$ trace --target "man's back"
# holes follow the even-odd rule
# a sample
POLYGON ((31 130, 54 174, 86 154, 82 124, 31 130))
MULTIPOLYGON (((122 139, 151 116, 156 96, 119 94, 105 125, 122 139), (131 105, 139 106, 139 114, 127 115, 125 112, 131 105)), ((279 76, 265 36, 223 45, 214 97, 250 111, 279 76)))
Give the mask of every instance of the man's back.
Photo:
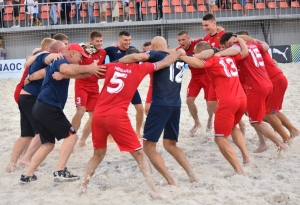
MULTIPOLYGON (((108 55, 110 59, 110 63, 111 62, 115 61, 125 56, 126 53, 128 49, 126 50, 122 50, 120 47, 116 46, 110 46, 104 49, 106 51, 106 55, 108 55)), ((133 46, 129 46, 129 48, 134 48, 133 46)))

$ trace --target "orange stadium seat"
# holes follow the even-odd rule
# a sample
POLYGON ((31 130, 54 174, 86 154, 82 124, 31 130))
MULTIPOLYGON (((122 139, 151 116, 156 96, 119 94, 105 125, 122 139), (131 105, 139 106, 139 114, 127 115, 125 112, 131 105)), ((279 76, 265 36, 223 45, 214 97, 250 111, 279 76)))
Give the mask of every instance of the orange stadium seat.
POLYGON ((87 10, 87 5, 84 3, 82 3, 82 10, 87 10))
POLYGON ((86 17, 86 12, 84 11, 80 11, 80 17, 86 17))
POLYGON ((168 0, 164 0, 163 2, 163 6, 169 7, 169 1, 168 0))
POLYGON ((123 14, 123 9, 119 9, 119 15, 122 16, 123 14))
POLYGON ((5 14, 12 14, 13 8, 11 7, 6 7, 4 13, 5 14))
POLYGON ((135 9, 134 8, 130 8, 129 13, 129 14, 133 15, 131 14, 135 14, 135 9))
POLYGON ((94 10, 99 10, 99 5, 96 3, 94 3, 94 10))
POLYGON ((107 16, 111 16, 111 10, 107 10, 106 14, 107 16))
POLYGON ((253 10, 254 8, 253 4, 251 3, 246 3, 245 7, 249 10, 253 10))
POLYGON ((204 0, 197 0, 197 4, 204 5, 204 0))
POLYGON ((205 5, 199 5, 198 7, 198 11, 205 12, 207 11, 207 9, 205 5))
POLYGON ((72 4, 71 6, 71 10, 75 10, 76 8, 75 4, 72 4))
POLYGON ((292 1, 291 3, 291 7, 294 8, 299 8, 300 7, 299 2, 295 1, 292 1))
POLYGON ((150 0, 149 2, 148 0, 148 6, 151 7, 156 7, 156 1, 154 1, 150 0))
POLYGON ((26 7, 22 6, 20 8, 20 13, 25 13, 25 8, 26 7))
POLYGON ((107 3, 106 5, 107 9, 110 9, 111 8, 110 3, 107 3))
POLYGON ((275 2, 269 2, 268 4, 268 8, 274 9, 277 8, 279 7, 277 7, 275 2))
POLYGON ((71 10, 69 13, 69 17, 71 18, 75 17, 76 13, 76 11, 75 10, 71 10))
POLYGON ((219 9, 217 5, 214 5, 214 11, 219 11, 219 9))
POLYGON ((122 3, 120 2, 118 2, 119 8, 119 9, 123 7, 122 3))
POLYGON ((260 2, 256 4, 256 9, 265 9, 265 4, 261 2, 260 2))
POLYGON ((288 4, 284 1, 280 2, 280 8, 289 8, 288 4))
POLYGON ((156 14, 156 7, 152 7, 150 10, 151 15, 152 14, 156 14))
POLYGON ((43 5, 41 8, 42 13, 43 12, 47 12, 50 11, 50 7, 47 5, 43 5))
POLYGON ((47 12, 41 12, 40 14, 40 18, 43 19, 48 19, 49 17, 49 13, 47 12))
POLYGON ((172 4, 171 2, 172 6, 180 6, 181 4, 180 0, 172 0, 172 4))
POLYGON ((133 1, 130 1, 129 6, 130 8, 134 8, 134 6, 132 2, 133 1))
POLYGON ((196 12, 196 8, 195 10, 194 6, 187 6, 186 9, 187 12, 196 12))
MULTIPOLYGON (((23 13, 22 15, 20 12, 19 17, 21 21, 25 20, 25 14, 23 13)), ((15 18, 18 19, 18 17, 15 18)))
POLYGON ((190 0, 183 0, 183 5, 190 5, 190 0))
POLYGON ((146 8, 142 8, 142 14, 147 14, 147 9, 146 8))
POLYGON ((242 8, 241 4, 233 4, 233 9, 236 10, 242 10, 242 8))
POLYGON ((7 0, 6 5, 12 5, 12 1, 8 1, 7 0))
POLYGON ((180 6, 175 6, 174 8, 174 12, 177 13, 183 13, 184 12, 182 7, 180 6))
POLYGON ((146 5, 144 1, 143 0, 142 5, 143 8, 147 6, 146 5))
POLYGON ((13 19, 12 15, 10 14, 5 14, 3 17, 3 21, 12 21, 13 19))
POLYGON ((163 13, 172 13, 171 8, 169 7, 163 7, 163 13))

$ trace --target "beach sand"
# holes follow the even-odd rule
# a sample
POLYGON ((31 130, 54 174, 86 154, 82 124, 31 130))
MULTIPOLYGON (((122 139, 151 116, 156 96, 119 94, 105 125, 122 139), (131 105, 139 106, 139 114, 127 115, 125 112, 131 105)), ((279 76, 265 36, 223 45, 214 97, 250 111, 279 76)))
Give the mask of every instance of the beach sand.
MULTIPOLYGON (((186 90, 190 77, 190 70, 185 70, 181 92, 182 100, 182 105, 180 125, 180 133, 178 145, 184 152, 199 178, 199 183, 190 183, 184 169, 164 150, 161 139, 158 144, 158 150, 165 160, 167 167, 179 184, 178 188, 168 186, 165 179, 153 168, 153 177, 158 188, 163 194, 164 198, 159 200, 152 200, 143 177, 136 163, 129 153, 121 153, 114 143, 109 144, 107 154, 103 161, 99 166, 89 184, 86 195, 78 196, 82 179, 74 182, 59 183, 52 181, 62 141, 58 142, 53 150, 39 168, 36 174, 39 180, 23 185, 19 184, 20 175, 24 173, 25 167, 20 166, 18 171, 11 173, 7 173, 4 168, 8 162, 14 142, 18 138, 20 133, 19 110, 13 98, 13 92, 19 79, 0 79, 0 91, 1 95, 0 112, 0 134, 1 138, 0 155, 0 204, 28 204, 32 205, 39 204, 123 204, 127 205, 136 204, 224 204, 228 205, 241 204, 247 205, 252 204, 300 204, 300 137, 295 138, 290 148, 282 157, 278 158, 276 146, 268 139, 267 143, 269 148, 266 152, 259 154, 252 153, 258 146, 258 139, 246 116, 242 117, 246 125, 246 145, 251 155, 252 161, 249 165, 243 167, 248 176, 235 175, 231 166, 221 154, 213 139, 213 131, 207 133, 205 129, 208 117, 202 90, 196 101, 199 116, 203 127, 190 137, 189 130, 194 126, 185 101, 186 90)), ((300 63, 280 64, 280 65, 289 82, 282 110, 295 125, 300 129, 300 119, 299 115, 300 107, 300 83, 299 79, 300 73, 300 63)), ((93 149, 90 136, 86 146, 82 148, 76 147, 68 162, 68 169, 82 178, 88 160, 92 157, 93 149)), ((71 80, 68 100, 64 110, 70 121, 75 112, 74 99, 74 80, 71 80)), ((145 100, 150 77, 146 76, 139 88, 142 99, 145 100)), ((135 126, 135 108, 130 104, 128 111, 133 126, 135 126)), ((87 119, 87 113, 82 121, 81 129, 77 132, 80 136, 83 125, 87 119)), ((241 154, 234 144, 240 162, 242 162, 241 154)), ((101 86, 103 81, 98 81, 101 86)))

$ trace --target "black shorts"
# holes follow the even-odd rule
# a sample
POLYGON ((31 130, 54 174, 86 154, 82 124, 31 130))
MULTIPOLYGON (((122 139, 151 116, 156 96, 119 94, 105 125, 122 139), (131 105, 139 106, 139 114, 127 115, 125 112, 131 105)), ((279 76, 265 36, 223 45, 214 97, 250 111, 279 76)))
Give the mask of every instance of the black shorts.
POLYGON ((19 6, 13 6, 13 15, 14 17, 18 17, 19 15, 19 6))
POLYGON ((20 112, 20 117, 21 133, 21 137, 34 137, 38 132, 35 120, 34 119, 32 114, 32 110, 35 103, 37 97, 32 95, 25 95, 21 94, 18 100, 18 104, 20 112))
POLYGON ((131 103, 134 105, 138 104, 142 104, 142 101, 139 93, 137 89, 132 99, 131 103))
POLYGON ((76 132, 69 121, 68 120, 63 112, 60 108, 47 104, 41 101, 37 101, 34 106, 32 112, 33 110, 33 116, 36 121, 41 140, 42 144, 47 143, 51 143, 55 144, 55 137, 58 141, 65 138, 66 138, 71 135, 75 134, 76 132))

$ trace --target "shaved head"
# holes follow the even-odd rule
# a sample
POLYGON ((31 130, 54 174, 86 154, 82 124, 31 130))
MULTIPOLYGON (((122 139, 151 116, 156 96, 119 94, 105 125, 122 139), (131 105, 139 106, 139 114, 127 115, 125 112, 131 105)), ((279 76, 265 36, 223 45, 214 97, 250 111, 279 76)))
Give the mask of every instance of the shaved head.
POLYGON ((194 52, 195 54, 199 53, 203 51, 211 48, 210 44, 207 42, 204 41, 197 43, 194 48, 194 52))
POLYGON ((151 42, 152 51, 153 50, 166 50, 167 48, 167 41, 165 40, 166 39, 160 36, 157 36, 153 38, 151 42))
POLYGON ((53 53, 57 53, 65 49, 66 49, 66 48, 65 44, 61 41, 60 40, 56 40, 52 43, 51 44, 49 48, 49 52, 53 53))

